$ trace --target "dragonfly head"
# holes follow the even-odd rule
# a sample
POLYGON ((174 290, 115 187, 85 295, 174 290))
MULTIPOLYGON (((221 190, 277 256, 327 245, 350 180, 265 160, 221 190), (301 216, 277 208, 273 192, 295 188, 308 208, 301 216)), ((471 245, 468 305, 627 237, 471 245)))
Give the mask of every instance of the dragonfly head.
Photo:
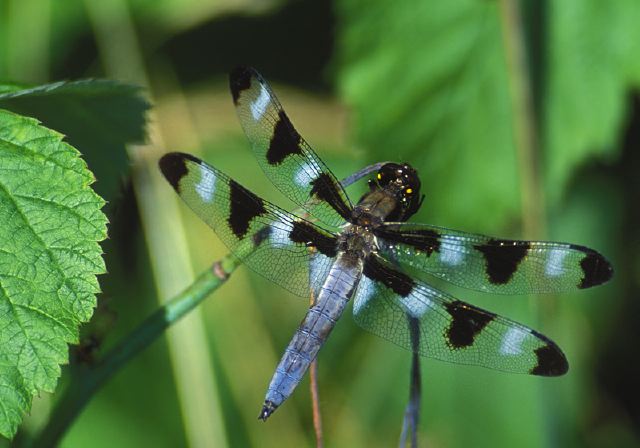
POLYGON ((421 183, 416 170, 408 164, 387 163, 381 167, 376 176, 376 181, 379 187, 395 195, 399 205, 387 216, 387 220, 392 221, 404 221, 417 212, 422 202, 423 198, 420 194, 421 183))

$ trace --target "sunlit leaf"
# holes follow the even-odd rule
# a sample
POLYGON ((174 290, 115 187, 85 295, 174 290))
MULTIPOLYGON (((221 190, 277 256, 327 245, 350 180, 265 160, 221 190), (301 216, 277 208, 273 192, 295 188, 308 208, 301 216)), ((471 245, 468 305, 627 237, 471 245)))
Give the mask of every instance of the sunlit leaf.
POLYGON ((63 136, 40 125, 36 120, 0 110, 0 434, 11 438, 24 414, 29 410, 32 396, 42 391, 53 391, 60 373, 60 365, 68 361, 67 343, 78 343, 78 325, 91 317, 99 288, 96 276, 105 270, 98 242, 106 238, 106 219, 101 210, 104 202, 89 186, 94 180, 76 149, 61 141, 63 136))

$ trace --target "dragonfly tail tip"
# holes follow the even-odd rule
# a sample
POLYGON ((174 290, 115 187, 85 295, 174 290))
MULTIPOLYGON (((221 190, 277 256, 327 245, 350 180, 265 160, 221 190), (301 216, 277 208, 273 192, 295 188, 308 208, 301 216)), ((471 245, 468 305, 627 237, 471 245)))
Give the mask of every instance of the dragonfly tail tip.
POLYGON ((276 404, 268 400, 266 400, 260 413, 258 417, 259 420, 266 421, 269 416, 276 410, 277 406, 276 404))

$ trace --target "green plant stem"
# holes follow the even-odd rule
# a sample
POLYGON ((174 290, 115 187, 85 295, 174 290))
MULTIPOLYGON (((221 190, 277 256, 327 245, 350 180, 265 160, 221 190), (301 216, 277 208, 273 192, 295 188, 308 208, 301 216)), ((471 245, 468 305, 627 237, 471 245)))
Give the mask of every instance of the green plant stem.
MULTIPOLYGON (((157 160, 166 148, 162 132, 165 125, 153 110, 148 113, 148 145, 134 147, 130 145, 128 149, 133 168, 132 180, 150 259, 158 301, 163 304, 195 279, 185 233, 181 220, 177 197, 167 198, 170 190, 157 168, 157 160)), ((198 309, 181 324, 174 327, 166 336, 170 361, 187 444, 196 448, 213 445, 223 448, 228 445, 221 405, 216 384, 216 367, 211 358, 203 318, 198 309)), ((84 5, 93 29, 100 56, 106 73, 111 77, 133 81, 149 88, 149 96, 153 98, 152 83, 144 59, 130 8, 130 2, 126 0, 94 1, 84 0, 84 5)))
POLYGON ((151 315, 138 327, 98 361, 94 366, 79 366, 73 370, 69 384, 63 395, 53 409, 49 422, 37 436, 25 445, 30 446, 53 446, 57 444, 68 428, 97 391, 123 366, 151 344, 170 326, 176 322, 199 304, 211 293, 223 284, 240 263, 236 257, 228 255, 200 274, 188 288, 167 302, 151 315))
POLYGON ((533 96, 531 79, 527 62, 525 40, 522 24, 522 19, 518 0, 501 0, 500 5, 504 44, 514 125, 514 133, 519 166, 523 224, 523 230, 526 238, 539 239, 543 237, 545 232, 544 205, 544 199, 538 159, 539 151, 539 133, 533 105, 533 96))
MULTIPOLYGON (((523 217, 523 228, 526 239, 546 239, 545 199, 542 184, 539 156, 540 152, 538 123, 533 105, 534 94, 528 65, 520 4, 519 0, 500 0, 502 24, 514 120, 514 129, 520 170, 523 217)), ((545 437, 549 445, 558 444, 557 427, 559 412, 554 390, 549 386, 544 386, 540 398, 542 405, 542 419, 545 425, 545 437)), ((555 300, 550 299, 540 302, 529 302, 536 308, 543 327, 548 325, 555 313, 555 300)))

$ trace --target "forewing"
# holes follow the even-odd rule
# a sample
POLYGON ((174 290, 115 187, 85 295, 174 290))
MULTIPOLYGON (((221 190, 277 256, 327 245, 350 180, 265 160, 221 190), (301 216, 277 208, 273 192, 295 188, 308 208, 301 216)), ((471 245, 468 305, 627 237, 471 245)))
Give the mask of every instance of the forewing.
POLYGON ((240 122, 252 146, 260 166, 272 182, 281 192, 322 222, 337 227, 344 223, 351 215, 351 204, 341 185, 332 173, 295 129, 273 92, 264 78, 252 68, 239 67, 230 74, 230 88, 240 122))
POLYGON ((536 331, 510 320, 458 300, 421 282, 414 280, 373 254, 365 261, 364 274, 356 292, 354 302, 354 317, 357 323, 365 329, 410 351, 417 345, 421 355, 455 363, 476 365, 508 372, 548 376, 557 376, 566 373, 568 366, 565 356, 555 343, 536 331))
POLYGON ((562 292, 592 287, 606 282, 611 278, 613 271, 611 265, 601 254, 590 248, 566 243, 504 240, 422 224, 398 223, 388 223, 376 230, 380 252, 388 259, 435 276, 459 286, 484 292, 514 294, 562 292))
POLYGON ((168 153, 160 159, 160 167, 165 177, 188 206, 206 223, 210 226, 233 253, 237 255, 253 270, 295 294, 309 298, 310 288, 317 289, 323 280, 320 275, 328 269, 336 250, 336 240, 332 234, 309 222, 293 215, 255 195, 221 172, 192 155, 180 153, 168 153), (314 267, 310 270, 311 260, 314 267))

